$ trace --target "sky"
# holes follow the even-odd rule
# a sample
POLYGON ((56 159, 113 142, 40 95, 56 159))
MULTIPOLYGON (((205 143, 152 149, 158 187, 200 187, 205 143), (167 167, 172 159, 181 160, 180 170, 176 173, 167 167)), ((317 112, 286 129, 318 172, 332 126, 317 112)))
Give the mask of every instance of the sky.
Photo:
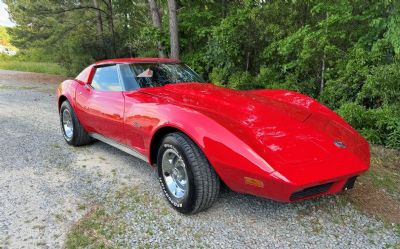
POLYGON ((6 10, 6 5, 2 2, 4 1, 0 0, 0 26, 6 26, 10 27, 11 26, 15 26, 15 24, 11 21, 9 19, 9 15, 7 11, 6 10))

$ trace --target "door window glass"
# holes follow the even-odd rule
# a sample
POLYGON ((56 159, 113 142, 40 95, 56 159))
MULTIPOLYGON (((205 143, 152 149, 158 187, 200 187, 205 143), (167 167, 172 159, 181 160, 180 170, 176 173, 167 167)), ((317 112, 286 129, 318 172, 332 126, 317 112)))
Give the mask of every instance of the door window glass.
POLYGON ((94 89, 104 91, 122 91, 122 88, 119 79, 118 74, 118 70, 116 65, 111 66, 101 67, 100 67, 96 69, 96 71, 92 81, 91 85, 94 89))

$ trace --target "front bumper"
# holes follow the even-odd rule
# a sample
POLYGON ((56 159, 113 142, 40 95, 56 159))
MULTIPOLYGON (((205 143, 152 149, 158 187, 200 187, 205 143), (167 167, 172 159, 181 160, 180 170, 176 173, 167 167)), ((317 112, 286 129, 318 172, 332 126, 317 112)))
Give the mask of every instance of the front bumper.
POLYGON ((284 172, 280 171, 275 171, 268 174, 264 172, 256 172, 251 170, 245 169, 230 168, 230 170, 225 172, 223 179, 226 185, 236 192, 245 193, 282 202, 295 202, 323 195, 334 194, 353 187, 356 177, 368 170, 369 166, 359 160, 346 163, 334 160, 322 163, 309 164, 305 167, 287 168, 284 172))
POLYGON ((320 195, 339 192, 343 190, 348 190, 353 188, 355 183, 356 179, 359 176, 354 176, 349 178, 348 178, 342 188, 341 186, 343 182, 344 181, 336 182, 330 182, 310 187, 303 189, 293 193, 290 197, 289 201, 297 201, 314 197, 320 195))

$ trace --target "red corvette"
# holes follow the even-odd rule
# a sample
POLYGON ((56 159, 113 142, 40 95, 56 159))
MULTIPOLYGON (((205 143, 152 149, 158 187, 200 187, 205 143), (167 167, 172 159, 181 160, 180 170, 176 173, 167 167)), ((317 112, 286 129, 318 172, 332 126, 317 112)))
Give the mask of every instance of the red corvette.
POLYGON ((196 213, 209 207, 216 201, 222 181, 232 190, 285 202, 293 202, 325 194, 333 194, 353 187, 356 177, 368 169, 370 159, 369 144, 360 134, 335 113, 313 99, 296 92, 284 90, 265 90, 237 91, 206 83, 191 69, 175 60, 156 58, 102 60, 86 68, 74 80, 67 80, 60 84, 57 91, 60 120, 63 135, 68 144, 75 146, 88 144, 95 139, 105 142, 137 157, 157 168, 161 187, 169 203, 178 211, 184 213, 196 213))

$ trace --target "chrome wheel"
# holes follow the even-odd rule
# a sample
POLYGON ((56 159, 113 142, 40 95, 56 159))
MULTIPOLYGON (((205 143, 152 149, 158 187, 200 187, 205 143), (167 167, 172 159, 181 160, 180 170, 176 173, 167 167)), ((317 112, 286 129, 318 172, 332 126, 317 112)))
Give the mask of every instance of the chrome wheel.
POLYGON ((162 157, 162 172, 164 180, 169 191, 175 198, 180 199, 184 198, 188 192, 188 177, 185 164, 182 157, 173 149, 169 148, 164 153, 162 157))
POLYGON ((69 110, 68 109, 64 109, 62 115, 62 123, 65 137, 68 139, 71 139, 73 135, 73 124, 71 114, 69 110))

